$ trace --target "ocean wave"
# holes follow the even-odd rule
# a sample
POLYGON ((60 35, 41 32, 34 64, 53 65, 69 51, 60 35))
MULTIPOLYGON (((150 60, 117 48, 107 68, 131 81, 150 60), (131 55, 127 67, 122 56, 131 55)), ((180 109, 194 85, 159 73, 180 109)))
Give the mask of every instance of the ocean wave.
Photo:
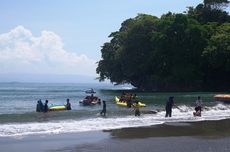
POLYGON ((193 122, 200 121, 213 120, 230 119, 230 105, 218 104, 216 106, 210 107, 204 107, 202 113, 202 117, 193 117, 194 107, 189 106, 181 105, 173 109, 172 116, 171 118, 165 118, 165 111, 160 111, 156 114, 142 114, 139 118, 132 115, 121 116, 111 117, 108 115, 107 119, 99 116, 92 118, 87 118, 78 120, 74 119, 60 120, 54 120, 46 122, 33 122, 13 123, 1 124, 0 129, 0 137, 4 137, 9 136, 13 137, 16 136, 22 136, 36 134, 55 134, 75 132, 81 132, 92 131, 105 130, 125 128, 145 126, 150 126, 162 124, 168 122, 193 122))
POLYGON ((136 127, 143 126, 143 124, 148 125, 154 125, 164 123, 159 121, 153 121, 155 122, 150 121, 151 117, 138 118, 129 116, 130 117, 118 118, 99 118, 80 120, 82 121, 72 120, 57 121, 51 122, 35 123, 13 124, 4 124, 0 126, 0 135, 1 137, 12 136, 22 136, 34 134, 57 134, 61 133, 78 132, 94 131, 101 130, 116 129, 130 127, 136 127))

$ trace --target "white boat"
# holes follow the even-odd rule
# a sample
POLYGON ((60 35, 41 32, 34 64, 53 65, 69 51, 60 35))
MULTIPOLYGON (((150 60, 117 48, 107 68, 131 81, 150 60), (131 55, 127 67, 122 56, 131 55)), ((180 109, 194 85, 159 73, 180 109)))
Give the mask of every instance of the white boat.
POLYGON ((90 89, 85 91, 85 93, 89 94, 93 94, 96 93, 92 88, 90 89))

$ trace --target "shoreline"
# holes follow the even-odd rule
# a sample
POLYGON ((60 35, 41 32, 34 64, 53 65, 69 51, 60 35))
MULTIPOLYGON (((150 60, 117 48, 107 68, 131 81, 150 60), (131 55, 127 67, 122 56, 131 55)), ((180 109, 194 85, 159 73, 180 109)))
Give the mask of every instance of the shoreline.
POLYGON ((47 151, 58 152, 62 151, 81 152, 87 151, 104 152, 118 152, 136 151, 134 152, 143 151, 148 152, 169 151, 182 152, 186 151, 191 152, 198 151, 215 152, 226 152, 230 151, 230 119, 224 119, 226 120, 194 122, 172 123, 167 123, 159 125, 146 127, 127 128, 119 129, 98 131, 75 133, 56 134, 38 135, 31 135, 20 137, 0 137, 0 151, 8 152, 21 151, 28 152, 32 151, 34 152, 47 151))
POLYGON ((100 140, 104 139, 109 138, 108 134, 101 131, 96 131, 92 132, 88 132, 74 133, 52 134, 32 135, 25 136, 7 137, 0 137, 0 151, 9 152, 19 152, 17 151, 29 152, 34 151, 32 152, 51 151, 55 151, 59 149, 61 149, 65 147, 71 147, 74 145, 82 144, 87 143, 94 143, 100 140))
POLYGON ((193 122, 168 122, 166 123, 153 126, 144 127, 128 128, 117 129, 106 131, 110 133, 113 138, 129 139, 130 138, 139 138, 160 137, 178 137, 182 136, 199 137, 204 137, 202 138, 211 137, 219 137, 217 138, 226 137, 230 137, 230 119, 226 119, 222 120, 213 120, 193 122))

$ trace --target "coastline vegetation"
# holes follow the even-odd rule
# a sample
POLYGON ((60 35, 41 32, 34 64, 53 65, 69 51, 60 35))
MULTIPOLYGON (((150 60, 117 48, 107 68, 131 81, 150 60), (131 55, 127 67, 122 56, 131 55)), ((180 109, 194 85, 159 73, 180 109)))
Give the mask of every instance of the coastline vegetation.
POLYGON ((124 21, 118 31, 112 33, 108 36, 112 39, 103 45, 101 50, 102 58, 98 63, 96 71, 99 75, 99 81, 103 81, 108 78, 112 83, 118 84, 129 83, 141 90, 168 91, 195 91, 204 90, 208 91, 213 90, 224 90, 229 89, 230 83, 230 18, 229 13, 224 10, 229 5, 229 0, 204 0, 204 2, 194 7, 188 7, 184 13, 173 13, 169 12, 163 15, 159 18, 148 14, 138 14, 135 18, 131 18, 124 21))

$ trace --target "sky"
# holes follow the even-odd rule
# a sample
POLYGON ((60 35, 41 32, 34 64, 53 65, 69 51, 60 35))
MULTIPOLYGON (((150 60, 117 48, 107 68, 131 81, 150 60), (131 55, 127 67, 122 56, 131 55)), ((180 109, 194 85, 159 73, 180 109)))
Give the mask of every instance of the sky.
POLYGON ((23 74, 48 74, 71 75, 83 75, 96 77, 96 62, 101 59, 101 54, 100 50, 104 43, 109 41, 108 35, 112 32, 119 30, 121 23, 128 18, 134 18, 139 13, 144 13, 153 15, 159 17, 169 11, 176 13, 181 13, 186 10, 186 6, 195 6, 203 1, 201 0, 80 0, 5 0, 0 0, 0 74, 10 75, 23 74))

